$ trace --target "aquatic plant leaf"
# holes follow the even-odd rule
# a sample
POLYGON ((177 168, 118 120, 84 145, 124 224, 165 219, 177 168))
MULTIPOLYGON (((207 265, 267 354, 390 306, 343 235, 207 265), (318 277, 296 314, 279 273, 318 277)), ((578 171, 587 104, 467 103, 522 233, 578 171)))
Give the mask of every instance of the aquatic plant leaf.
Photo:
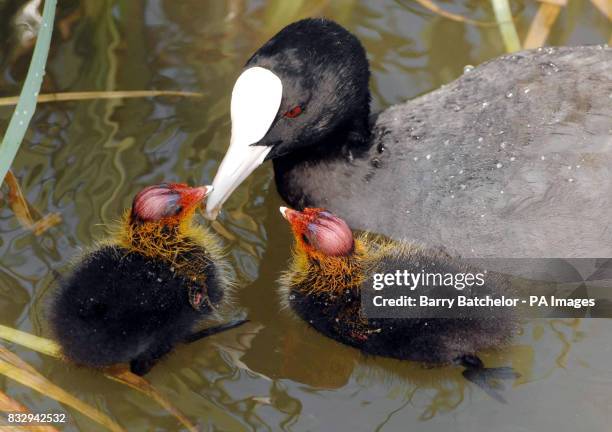
POLYGON ((54 226, 61 223, 62 219, 59 213, 52 213, 39 218, 39 220, 35 220, 30 210, 30 207, 24 196, 20 186, 14 174, 9 170, 6 175, 4 180, 9 189, 8 198, 9 204, 17 219, 23 227, 30 230, 37 236, 54 226))
POLYGON ((555 22, 561 10, 561 5, 544 2, 540 6, 537 13, 532 22, 522 48, 526 49, 530 49, 539 47, 544 45, 553 25, 555 22))
POLYGON ((521 45, 512 17, 508 0, 491 0, 495 15, 505 48, 507 52, 513 52, 521 49, 521 45))
MULTIPOLYGON (((7 413, 30 413, 29 409, 17 401, 11 398, 4 392, 0 391, 0 411, 7 413)), ((12 430, 22 432, 26 431, 41 432, 58 432, 58 429, 52 426, 46 425, 42 425, 36 426, 32 425, 24 426, 9 426, 8 423, 5 425, 0 421, 0 426, 5 426, 2 430, 8 432, 12 430)))
POLYGON ((0 180, 4 178, 12 163, 22 142, 30 121, 36 108, 37 97, 41 86, 52 34, 56 5, 56 0, 45 0, 42 20, 29 68, 18 102, 0 146, 0 180))
MULTIPOLYGON (((126 367, 119 366, 105 369, 104 374, 109 378, 122 383, 131 387, 150 397, 177 419, 190 431, 197 431, 196 427, 166 398, 162 395, 147 381, 143 378, 129 372, 126 367)), ((50 356, 55 358, 62 359, 61 349, 57 343, 49 339, 38 336, 2 325, 0 325, 0 338, 50 356)))
POLYGON ((109 417, 90 405, 78 399, 58 386, 49 381, 39 373, 31 366, 16 355, 4 347, 0 345, 0 373, 11 379, 35 390, 44 395, 54 399, 77 410, 88 417, 112 431, 117 432, 122 432, 125 430, 109 417))
MULTIPOLYGON (((38 103, 60 102, 71 101, 89 100, 110 99, 141 98, 165 96, 184 97, 190 97, 194 98, 203 97, 204 93, 177 91, 145 90, 138 90, 134 91, 101 91, 77 92, 53 93, 38 95, 37 100, 38 103)), ((15 105, 18 101, 20 97, 5 97, 0 99, 0 106, 6 106, 15 105)))

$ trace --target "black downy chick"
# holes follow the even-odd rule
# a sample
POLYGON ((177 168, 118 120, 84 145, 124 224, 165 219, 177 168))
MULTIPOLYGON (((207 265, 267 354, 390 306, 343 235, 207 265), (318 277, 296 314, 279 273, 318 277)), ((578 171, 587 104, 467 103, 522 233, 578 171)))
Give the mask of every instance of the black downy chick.
POLYGON ((66 357, 75 363, 97 368, 129 362, 131 371, 138 375, 144 375, 178 343, 194 341, 202 337, 242 324, 245 320, 237 321, 196 332, 197 326, 204 317, 215 317, 233 283, 229 276, 228 267, 215 236, 205 228, 193 222, 194 212, 210 190, 209 186, 191 188, 183 184, 158 184, 144 189, 134 197, 131 213, 127 211, 112 237, 84 256, 69 276, 62 280, 51 306, 51 325, 66 357))
MULTIPOLYGON (((407 243, 376 238, 366 232, 355 237, 345 221, 322 209, 310 208, 298 212, 281 206, 281 212, 290 224, 295 238, 295 246, 290 268, 280 277, 280 293, 282 303, 319 332, 339 342, 357 348, 367 354, 420 362, 429 365, 459 365, 465 367, 464 376, 481 387, 497 400, 504 401, 494 388, 500 385, 499 379, 517 378, 518 374, 509 367, 485 368, 477 353, 483 350, 502 348, 510 342, 518 327, 517 316, 511 311, 497 313, 493 316, 474 316, 451 318, 431 318, 417 315, 421 309, 414 308, 414 318, 367 318, 361 308, 362 293, 367 285, 371 286, 371 276, 375 273, 392 273, 399 269, 413 273, 434 272, 445 274, 469 273, 476 271, 465 264, 442 253, 429 251, 407 243)), ((509 288, 502 278, 490 276, 481 290, 495 294, 503 294, 509 288)))

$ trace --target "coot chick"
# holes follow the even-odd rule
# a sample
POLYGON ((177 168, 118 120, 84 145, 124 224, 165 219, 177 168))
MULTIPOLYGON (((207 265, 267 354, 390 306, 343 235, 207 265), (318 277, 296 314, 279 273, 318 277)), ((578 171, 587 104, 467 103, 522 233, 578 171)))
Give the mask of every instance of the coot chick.
POLYGON ((410 238, 430 247, 444 246, 451 255, 486 257, 612 257, 612 186, 612 49, 604 46, 546 48, 515 53, 486 62, 439 89, 410 101, 389 108, 370 121, 369 68, 364 49, 358 39, 338 24, 326 19, 306 19, 286 26, 249 59, 233 90, 231 103, 232 131, 230 146, 213 181, 214 190, 207 201, 207 213, 212 219, 233 190, 263 161, 272 158, 277 188, 283 199, 293 208, 324 207, 344 218, 351 227, 381 234, 397 239, 410 238))
MULTIPOLYGON (((281 207, 281 212, 290 224, 295 238, 295 247, 289 270, 280 277, 281 302, 320 333, 344 344, 358 348, 362 353, 420 362, 430 365, 461 365, 465 367, 464 376, 482 387, 499 400, 499 395, 492 390, 489 380, 500 378, 513 378, 518 375, 510 368, 485 368, 476 354, 482 350, 501 348, 510 342, 518 327, 517 318, 512 311, 497 311, 489 317, 482 313, 477 316, 450 318, 435 318, 419 317, 419 308, 413 308, 414 318, 367 318, 361 308, 361 297, 367 286, 371 287, 372 275, 376 273, 394 273, 398 270, 416 274, 423 271, 444 274, 475 273, 474 269, 440 252, 432 252, 407 243, 373 237, 367 233, 354 236, 345 221, 322 209, 313 208, 297 211, 281 207)), ((508 282, 498 276, 488 275, 481 292, 496 294, 508 293, 508 282)))
POLYGON ((194 212, 209 192, 211 187, 189 187, 184 184, 160 184, 147 187, 138 193, 134 199, 131 211, 127 211, 112 237, 87 254, 78 262, 70 275, 62 280, 51 305, 51 325, 66 357, 75 363, 92 367, 104 367, 119 363, 129 363, 132 372, 141 375, 147 373, 160 358, 169 352, 178 342, 189 342, 201 337, 243 323, 235 322, 194 333, 198 324, 204 317, 215 316, 224 299, 224 292, 232 287, 227 265, 217 240, 211 232, 193 222, 194 212))

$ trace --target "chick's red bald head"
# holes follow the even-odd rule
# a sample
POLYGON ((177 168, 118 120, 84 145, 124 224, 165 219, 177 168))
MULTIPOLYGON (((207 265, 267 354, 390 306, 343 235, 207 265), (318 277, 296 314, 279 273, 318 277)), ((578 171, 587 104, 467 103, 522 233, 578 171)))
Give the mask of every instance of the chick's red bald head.
POLYGON ((179 221, 186 216, 190 214, 204 199, 212 188, 209 186, 193 187, 180 183, 164 183, 146 187, 135 196, 132 206, 132 218, 134 221, 147 222, 161 222, 170 223, 179 221))
POLYGON ((350 255, 354 249, 354 240, 352 232, 345 221, 324 209, 318 208, 307 208, 302 211, 293 210, 285 207, 281 207, 281 213, 290 224, 299 247, 303 248, 307 253, 314 254, 319 253, 330 257, 350 255))

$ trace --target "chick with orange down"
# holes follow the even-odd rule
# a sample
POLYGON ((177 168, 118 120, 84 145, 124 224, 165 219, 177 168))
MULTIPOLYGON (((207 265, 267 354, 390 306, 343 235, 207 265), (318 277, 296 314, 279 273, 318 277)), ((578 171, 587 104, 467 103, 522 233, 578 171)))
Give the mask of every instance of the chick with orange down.
MULTIPOLYGON (((502 398, 492 390, 498 379, 514 378, 518 376, 510 367, 485 368, 477 353, 483 350, 501 348, 508 344, 517 330, 517 319, 512 312, 489 317, 427 318, 423 317, 374 319, 365 317, 361 309, 361 295, 372 274, 393 272, 399 268, 415 273, 432 270, 443 273, 465 273, 471 271, 469 267, 443 253, 426 250, 408 243, 390 240, 364 233, 355 236, 345 221, 321 208, 307 208, 301 211, 281 207, 281 213, 291 226, 296 241, 289 269, 279 279, 281 302, 317 331, 341 343, 355 347, 367 354, 420 362, 429 365, 459 365, 465 367, 464 376, 482 387, 498 400, 502 398)), ((485 289, 493 293, 500 293, 508 287, 502 278, 489 277, 485 289)))
POLYGON ((159 359, 168 353, 180 342, 191 342, 205 336, 239 325, 245 321, 237 321, 198 331, 198 327, 204 317, 217 317, 228 291, 233 285, 222 250, 215 236, 207 229, 194 223, 195 210, 211 190, 211 186, 191 187, 184 184, 164 183, 143 188, 134 198, 131 211, 127 211, 109 239, 102 242, 76 264, 71 274, 61 280, 52 302, 50 314, 51 326, 65 356, 75 363, 92 367, 102 367, 128 362, 133 373, 144 376, 159 359))

